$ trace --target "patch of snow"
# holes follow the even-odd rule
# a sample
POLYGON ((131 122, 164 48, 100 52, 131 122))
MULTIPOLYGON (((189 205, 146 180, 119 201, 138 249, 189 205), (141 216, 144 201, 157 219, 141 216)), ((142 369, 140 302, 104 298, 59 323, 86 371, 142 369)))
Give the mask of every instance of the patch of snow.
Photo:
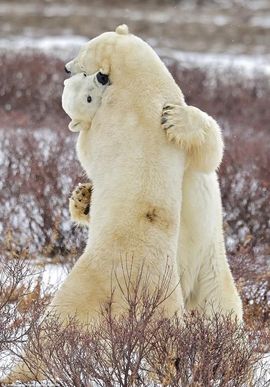
MULTIPOLYGON (((270 67, 269 63, 270 57, 266 55, 244 55, 222 54, 209 53, 185 52, 169 48, 161 47, 157 47, 158 42, 156 38, 149 38, 145 39, 157 52, 161 56, 169 59, 166 60, 177 60, 181 65, 190 67, 213 68, 219 68, 221 71, 234 69, 237 70, 246 77, 252 77, 255 71, 261 71, 265 74, 270 76, 270 67)), ((61 58, 67 60, 75 56, 78 52, 81 46, 87 42, 88 38, 84 36, 71 35, 65 36, 50 36, 39 38, 16 36, 8 38, 4 38, 0 39, 0 51, 15 52, 25 50, 26 55, 28 51, 40 51, 46 54, 61 58)), ((221 24, 222 20, 218 19, 221 24)))
POLYGON ((61 58, 65 60, 71 57, 76 55, 80 47, 90 39, 83 36, 71 36, 49 36, 41 38, 25 37, 20 36, 16 36, 5 38, 0 39, 0 51, 7 52, 15 52, 25 50, 25 52, 33 50, 34 51, 40 51, 46 54, 53 55, 61 58))
POLYGON ((253 75, 255 71, 262 70, 265 74, 270 75, 270 71, 269 58, 265 56, 232 55, 226 54, 202 53, 192 52, 184 52, 176 50, 165 48, 158 48, 157 51, 160 56, 167 57, 174 59, 178 61, 183 65, 187 65, 190 69, 190 66, 195 66, 207 68, 211 68, 232 69, 232 68, 245 73, 242 75, 248 76, 253 75))
POLYGON ((250 24, 255 27, 259 27, 269 29, 270 27, 270 13, 269 13, 265 15, 257 15, 252 17, 250 21, 250 24))
POLYGON ((229 24, 231 19, 230 17, 220 14, 221 15, 215 15, 212 20, 215 25, 218 26, 223 26, 229 24))
POLYGON ((269 0, 238 0, 238 2, 242 3, 245 7, 251 9, 251 10, 256 11, 264 9, 269 10, 269 0))
POLYGON ((44 270, 42 273, 42 283, 44 290, 48 287, 50 287, 59 288, 59 287, 65 279, 68 273, 67 267, 64 266, 60 264, 46 264, 44 270))

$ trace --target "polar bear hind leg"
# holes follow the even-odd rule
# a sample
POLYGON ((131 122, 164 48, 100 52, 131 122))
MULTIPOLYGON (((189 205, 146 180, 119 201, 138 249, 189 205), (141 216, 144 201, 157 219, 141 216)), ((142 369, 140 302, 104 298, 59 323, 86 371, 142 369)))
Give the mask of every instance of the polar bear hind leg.
MULTIPOLYGON (((210 256, 205 259, 199 272, 198 277, 192 292, 186 303, 186 308, 189 310, 196 310, 205 312, 209 317, 216 313, 224 315, 230 315, 234 318, 237 318, 238 323, 242 321, 243 317, 242 303, 235 284, 227 261, 225 255, 223 260, 217 260, 215 255, 210 254, 210 256)), ((217 250, 214 246, 213 250, 213 254, 216 254, 217 250)))
POLYGON ((176 144, 186 151, 188 156, 188 165, 192 168, 199 171, 207 173, 215 171, 220 165, 223 155, 223 141, 220 128, 215 120, 207 114, 196 107, 167 104, 163 109, 161 121, 162 127, 165 131, 169 140, 170 141, 176 144))

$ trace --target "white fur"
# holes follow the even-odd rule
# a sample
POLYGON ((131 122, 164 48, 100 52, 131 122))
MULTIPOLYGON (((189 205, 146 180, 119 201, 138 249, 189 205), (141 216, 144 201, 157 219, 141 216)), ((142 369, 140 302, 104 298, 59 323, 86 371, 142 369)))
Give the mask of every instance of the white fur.
MULTIPOLYGON (((220 190, 215 171, 221 162, 223 153, 223 142, 219 126, 213 118, 196 108, 185 104, 181 94, 176 106, 166 95, 169 83, 164 85, 164 77, 157 78, 155 71, 153 78, 149 73, 152 66, 146 54, 141 65, 136 69, 138 62, 134 62, 132 68, 133 74, 127 77, 125 66, 117 63, 118 74, 117 85, 123 83, 123 91, 127 99, 123 100, 119 99, 118 103, 122 103, 123 117, 128 114, 130 121, 132 116, 127 103, 129 97, 131 102, 135 100, 134 92, 138 93, 137 98, 143 101, 142 106, 149 103, 145 97, 145 92, 150 98, 148 90, 142 82, 137 89, 134 88, 141 70, 146 83, 146 73, 155 85, 156 93, 152 98, 153 102, 149 108, 154 116, 155 97, 170 104, 163 112, 166 121, 161 124, 167 135, 168 140, 187 153, 186 168, 183 181, 183 199, 177 258, 178 268, 185 305, 187 309, 194 309, 205 310, 210 314, 217 311, 232 313, 242 320, 242 304, 234 283, 227 260, 225 251, 222 220, 222 210, 220 190), (129 85, 132 81, 132 76, 134 81, 131 95, 129 85)), ((111 73, 111 69, 106 55, 102 55, 103 50, 110 52, 110 45, 104 45, 104 41, 111 41, 112 33, 102 34, 102 38, 95 39, 83 47, 78 57, 66 66, 74 73, 83 69, 89 73, 99 66, 107 68, 111 77, 115 77, 115 72, 111 73), (92 50, 101 55, 92 56, 92 50)), ((79 138, 77 149, 79 157, 90 178, 92 178, 92 170, 88 167, 92 164, 87 161, 84 139, 79 138)), ((108 108, 109 102, 99 114, 107 114, 110 110, 110 116, 117 114, 118 105, 115 112, 108 108)), ((165 202, 170 200, 170 187, 166 186, 165 202)), ((154 183, 155 175, 153 170, 153 175, 147 184, 154 183)), ((149 114, 150 120, 147 125, 155 127, 149 114)), ((174 187, 173 190, 181 194, 179 187, 174 187)), ((106 219, 107 213, 99 214, 106 219)), ((142 137, 136 141, 145 141, 142 137)), ((143 117, 143 113, 139 111, 139 115, 143 117)))
POLYGON ((101 103, 101 99, 107 85, 103 85, 97 81, 96 74, 92 75, 87 75, 83 73, 79 73, 64 81, 64 85, 65 85, 62 96, 62 107, 72 120, 69 125, 69 129, 74 132, 78 132, 82 130, 86 130, 90 128, 92 120, 97 110, 101 103), (86 99, 91 96, 91 103, 86 99))
MULTIPOLYGON (((79 72, 83 71, 87 74, 92 74, 98 71, 109 74, 111 83, 102 99, 102 104, 93 118, 91 128, 80 132, 77 147, 78 158, 94 186, 91 201, 91 225, 86 250, 76 264, 61 288, 57 293, 51 305, 64 318, 68 315, 76 314, 83 322, 98 315, 100 304, 106 302, 111 292, 111 286, 116 287, 114 295, 114 309, 116 313, 122 310, 123 304, 122 296, 117 288, 112 270, 117 273, 118 280, 123 283, 121 260, 128 260, 128 266, 132 259, 135 272, 143 263, 150 276, 149 289, 154 288, 164 273, 167 263, 172 271, 171 289, 176 289, 163 306, 167 317, 181 311, 183 306, 183 299, 177 271, 176 254, 180 220, 182 180, 184 169, 184 152, 168 142, 165 133, 161 130, 160 119, 164 102, 184 103, 183 95, 163 63, 151 48, 140 39, 120 29, 121 33, 113 32, 103 34, 89 42, 82 50, 84 61, 75 59, 79 72)), ((77 72, 72 68, 72 73, 77 72)))

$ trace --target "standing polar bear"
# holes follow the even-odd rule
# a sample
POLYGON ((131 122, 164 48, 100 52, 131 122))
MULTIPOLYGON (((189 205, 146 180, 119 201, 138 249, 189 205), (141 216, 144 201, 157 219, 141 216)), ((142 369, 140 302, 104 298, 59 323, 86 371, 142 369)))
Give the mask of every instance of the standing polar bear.
MULTIPOLYGON (((132 147, 148 149, 145 155, 145 167, 149 172, 149 178, 146 182, 145 192, 155 189, 164 197, 159 197, 163 215, 167 204, 177 191, 181 202, 181 191, 182 199, 179 234, 177 245, 177 266, 181 287, 180 291, 183 304, 187 310, 198 309, 210 314, 217 311, 234 314, 240 322, 242 318, 242 304, 234 283, 226 257, 222 221, 222 210, 220 190, 215 171, 221 162, 223 153, 223 143, 219 126, 210 116, 196 108, 185 104, 182 93, 178 91, 178 101, 170 99, 175 87, 163 64, 143 41, 129 34, 126 26, 119 26, 114 33, 106 33, 91 41, 82 48, 78 56, 66 65, 67 70, 73 74, 84 72, 91 74, 100 69, 109 75, 112 84, 110 92, 104 99, 101 110, 98 114, 110 117, 118 114, 121 105, 123 127, 130 126, 139 137, 136 144, 124 133, 128 145, 122 152, 129 154, 132 147), (155 136, 157 129, 157 115, 162 113, 161 125, 167 135, 165 136, 159 128, 160 135, 166 137, 173 157, 176 148, 180 153, 185 150, 186 158, 182 187, 167 185, 159 179, 155 169, 151 172, 151 160, 149 156, 158 151, 144 134, 150 130, 155 136), (113 93, 113 84, 121 89, 121 97, 113 93), (132 112, 133 108, 137 115, 136 119, 132 112), (148 126, 140 127, 142 121, 148 126)), ((73 219, 79 223, 89 224, 89 205, 92 189, 90 184, 85 184, 75 190, 70 201, 70 211, 73 219)), ((92 135, 92 128, 88 134, 81 133, 77 145, 78 156, 88 175, 94 181, 86 151, 87 137, 92 135)), ((126 190, 120 193, 119 185, 115 197, 124 194, 123 202, 118 213, 125 213, 126 190)), ((160 220, 159 215, 153 216, 156 211, 155 204, 151 204, 152 212, 152 222, 155 229, 160 220)), ((127 179, 133 178, 137 183, 137 176, 129 169, 135 169, 135 158, 134 165, 127 166, 127 179)), ((155 262, 166 259, 166 252, 161 250, 155 262)), ((93 220, 94 211, 91 205, 91 235, 95 227, 93 220)), ((142 203, 137 200, 133 205, 139 213, 144 209, 136 206, 142 203)), ((105 207, 100 215, 106 221, 107 212, 105 207)), ((108 185, 108 193, 110 196, 114 188, 108 185)), ((173 168, 168 168, 167 173, 173 172, 173 168)), ((113 129, 109 124, 109 132, 113 133, 113 129)), ((109 138, 103 146, 108 146, 109 138)), ((114 153, 119 152, 116 146, 114 153)), ((181 173, 180 169, 174 173, 181 173)))
MULTIPOLYGON (((184 100, 182 93, 169 72, 151 47, 140 39, 128 33, 125 27, 118 27, 117 31, 102 34, 87 45, 87 58, 93 58, 89 62, 90 68, 78 63, 79 72, 90 76, 99 72, 108 76, 110 83, 102 95, 102 102, 92 120, 90 129, 81 129, 77 144, 78 157, 89 178, 93 181, 93 190, 91 200, 91 227, 85 251, 76 263, 69 275, 54 297, 50 308, 60 314, 63 319, 75 314, 82 322, 86 322, 98 316, 101 304, 109 302, 113 287, 113 313, 122 313, 125 304, 118 283, 124 284, 123 260, 127 260, 127 264, 132 266, 132 282, 143 265, 150 292, 156 289, 166 271, 170 272, 170 295, 161 306, 166 316, 182 313, 184 306, 183 294, 180 286, 176 259, 180 221, 182 181, 185 165, 185 153, 169 143, 160 126, 160 118, 163 107, 167 100, 176 104, 184 100)), ((64 88, 73 91, 72 83, 64 88)))

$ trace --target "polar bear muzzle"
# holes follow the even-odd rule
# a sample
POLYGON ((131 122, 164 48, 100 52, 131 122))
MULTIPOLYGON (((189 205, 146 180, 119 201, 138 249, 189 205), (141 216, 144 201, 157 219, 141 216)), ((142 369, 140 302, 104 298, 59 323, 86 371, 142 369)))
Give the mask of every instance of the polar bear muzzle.
POLYGON ((97 76, 97 81, 103 85, 107 85, 105 84, 109 83, 109 76, 106 74, 104 74, 100 72, 98 72, 96 78, 97 76))

